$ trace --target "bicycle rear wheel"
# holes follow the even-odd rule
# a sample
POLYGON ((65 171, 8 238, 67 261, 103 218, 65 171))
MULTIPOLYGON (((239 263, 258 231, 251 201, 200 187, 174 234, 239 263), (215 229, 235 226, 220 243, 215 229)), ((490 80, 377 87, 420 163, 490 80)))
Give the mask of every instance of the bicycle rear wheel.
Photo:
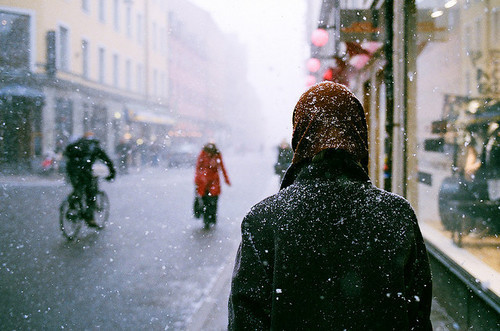
POLYGON ((109 200, 107 194, 103 191, 99 191, 96 195, 95 207, 94 212, 94 219, 98 229, 102 229, 104 228, 109 217, 110 209, 110 205, 109 200))
POLYGON ((74 201, 75 208, 70 208, 70 204, 69 199, 65 199, 62 203, 60 207, 60 228, 64 236, 69 240, 73 240, 78 234, 81 228, 82 224, 82 220, 80 216, 81 205, 80 201, 74 201))

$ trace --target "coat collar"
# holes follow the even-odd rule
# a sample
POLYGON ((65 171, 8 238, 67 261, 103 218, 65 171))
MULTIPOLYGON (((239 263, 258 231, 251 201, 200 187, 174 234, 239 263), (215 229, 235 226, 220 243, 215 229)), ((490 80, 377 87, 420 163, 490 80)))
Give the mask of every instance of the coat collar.
POLYGON ((356 161, 352 155, 342 150, 328 149, 316 154, 312 159, 308 159, 296 164, 292 164, 287 170, 282 182, 280 189, 283 189, 289 186, 297 180, 303 179, 320 178, 335 178, 344 177, 362 181, 371 181, 360 163, 356 161))

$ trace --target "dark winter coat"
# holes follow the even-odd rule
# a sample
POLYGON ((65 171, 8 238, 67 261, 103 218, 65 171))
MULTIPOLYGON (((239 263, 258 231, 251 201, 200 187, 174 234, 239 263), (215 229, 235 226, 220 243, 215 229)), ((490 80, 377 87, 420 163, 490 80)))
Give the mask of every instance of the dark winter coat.
POLYGON ((242 223, 242 242, 238 252, 232 284, 229 308, 230 319, 229 330, 427 330, 431 329, 429 318, 431 301, 431 281, 427 255, 416 218, 409 204, 402 198, 372 186, 360 165, 352 161, 345 161, 330 155, 322 160, 303 165, 291 185, 253 207, 242 223))
POLYGON ((229 302, 229 330, 430 330, 431 278, 427 254, 414 212, 408 202, 400 196, 373 187, 366 173, 368 159, 366 122, 362 105, 344 85, 326 82, 314 86, 302 95, 294 111, 294 130, 292 140, 294 159, 286 174, 279 192, 254 206, 241 223, 242 239, 236 259, 229 302))
POLYGON ((67 159, 66 170, 70 178, 79 177, 88 177, 92 176, 92 167, 97 160, 101 160, 108 168, 110 173, 109 177, 114 177, 116 172, 112 161, 100 146, 99 140, 87 138, 80 138, 75 142, 68 145, 64 151, 64 155, 67 159))

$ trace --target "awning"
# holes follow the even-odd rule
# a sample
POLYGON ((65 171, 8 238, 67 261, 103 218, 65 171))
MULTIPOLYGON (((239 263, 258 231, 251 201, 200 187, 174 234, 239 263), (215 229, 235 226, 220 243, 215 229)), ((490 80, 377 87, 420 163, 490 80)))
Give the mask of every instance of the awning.
POLYGON ((135 122, 140 122, 154 124, 169 125, 173 125, 176 121, 171 117, 167 115, 154 113, 150 112, 142 111, 140 112, 133 112, 132 117, 131 115, 131 120, 135 122))
POLYGON ((8 85, 0 88, 0 98, 15 97, 20 97, 36 99, 43 99, 45 96, 43 92, 37 89, 28 86, 20 85, 8 85))

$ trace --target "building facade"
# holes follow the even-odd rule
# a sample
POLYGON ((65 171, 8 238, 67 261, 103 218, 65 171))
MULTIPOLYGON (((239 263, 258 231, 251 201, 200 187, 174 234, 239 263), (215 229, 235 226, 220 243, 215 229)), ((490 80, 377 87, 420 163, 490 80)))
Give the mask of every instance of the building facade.
POLYGON ((2 47, 0 65, 0 102, 2 121, 0 129, 0 165, 31 168, 32 163, 48 151, 57 151, 64 147, 72 136, 79 136, 90 130, 110 152, 116 143, 125 136, 138 145, 162 138, 174 122, 168 108, 167 49, 167 9, 165 1, 87 0, 76 1, 60 0, 27 1, 21 0, 14 3, 10 1, 0 1, 0 35, 2 47))
POLYGON ((185 0, 169 0, 168 68, 169 104, 176 121, 169 133, 172 145, 194 145, 199 148, 208 141, 214 141, 222 147, 230 147, 239 148, 249 142, 255 146, 262 137, 262 121, 258 99, 255 91, 248 81, 248 61, 245 47, 236 37, 221 30, 209 12, 185 0))

